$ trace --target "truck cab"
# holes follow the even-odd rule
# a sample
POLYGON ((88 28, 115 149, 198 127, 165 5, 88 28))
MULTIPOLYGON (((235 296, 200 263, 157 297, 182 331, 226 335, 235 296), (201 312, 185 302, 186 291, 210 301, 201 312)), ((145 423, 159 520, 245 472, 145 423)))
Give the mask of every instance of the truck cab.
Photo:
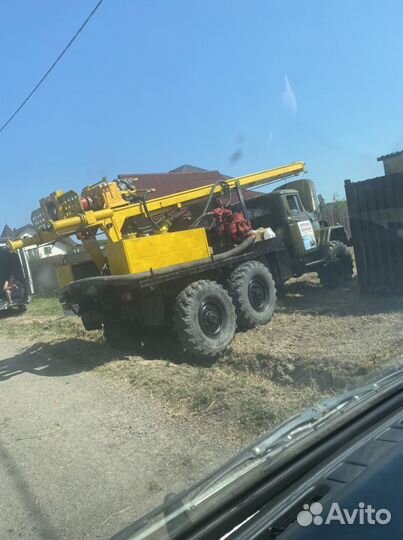
POLYGON ((30 301, 33 293, 33 288, 31 275, 25 251, 23 250, 13 253, 8 252, 6 239, 0 239, 0 312, 15 311, 25 311, 27 305, 30 301), (11 275, 18 286, 12 292, 12 303, 10 306, 3 288, 5 283, 10 280, 11 275))
MULTIPOLYGON (((270 227, 275 233, 286 245, 292 261, 292 272, 295 278, 307 272, 319 272, 330 260, 332 250, 341 244, 348 246, 348 239, 344 227, 338 225, 329 227, 318 221, 318 204, 314 185, 311 180, 304 179, 290 183, 269 193, 260 195, 246 201, 247 210, 254 229, 270 227)), ((348 256, 343 252, 343 259, 348 256)), ((345 249, 338 247, 338 251, 345 249)))
POLYGON ((292 256, 305 256, 314 253, 318 251, 318 243, 316 239, 315 231, 320 229, 319 223, 314 215, 306 210, 303 205, 298 191, 293 189, 281 189, 257 197, 246 202, 252 224, 254 228, 270 226, 274 231, 278 237, 282 239, 288 246, 292 256))

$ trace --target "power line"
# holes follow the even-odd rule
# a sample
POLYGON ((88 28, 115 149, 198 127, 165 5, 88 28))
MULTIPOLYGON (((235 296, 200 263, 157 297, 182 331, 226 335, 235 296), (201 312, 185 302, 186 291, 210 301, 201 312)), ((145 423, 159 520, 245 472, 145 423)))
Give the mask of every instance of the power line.
POLYGON ((79 35, 95 13, 100 6, 104 0, 99 0, 98 2, 88 16, 68 43, 50 67, 26 97, 15 111, 1 127, 0 130, 0 134, 21 110, 45 80, 61 59, 79 35))

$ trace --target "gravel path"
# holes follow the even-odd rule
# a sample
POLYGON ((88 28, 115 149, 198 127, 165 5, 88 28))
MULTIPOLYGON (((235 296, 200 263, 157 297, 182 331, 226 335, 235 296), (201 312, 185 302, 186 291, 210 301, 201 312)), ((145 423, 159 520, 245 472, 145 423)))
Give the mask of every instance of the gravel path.
POLYGON ((33 355, 11 342, 1 339, 0 347, 0 539, 50 539, 107 538, 159 503, 168 492, 177 491, 192 483, 231 456, 231 449, 224 447, 212 436, 195 432, 193 427, 170 417, 160 407, 143 395, 129 393, 129 389, 108 383, 108 378, 96 376, 93 372, 76 369, 77 364, 60 364, 38 352, 33 355))

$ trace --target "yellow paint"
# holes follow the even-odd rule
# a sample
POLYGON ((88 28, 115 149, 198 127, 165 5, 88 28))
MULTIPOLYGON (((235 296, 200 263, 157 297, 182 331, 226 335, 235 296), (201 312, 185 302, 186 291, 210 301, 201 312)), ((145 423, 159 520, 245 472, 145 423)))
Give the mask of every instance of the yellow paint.
MULTIPOLYGON (((37 235, 28 239, 12 241, 8 244, 9 250, 15 250, 30 245, 41 245, 86 230, 94 234, 102 231, 108 239, 106 254, 112 274, 133 274, 199 260, 209 257, 210 252, 204 228, 174 232, 169 232, 169 222, 165 221, 160 230, 147 237, 123 236, 122 231, 127 219, 146 216, 144 205, 138 202, 133 203, 126 199, 128 192, 121 191, 117 183, 104 181, 98 184, 85 188, 83 194, 91 199, 100 210, 93 210, 77 212, 64 212, 62 203, 57 197, 64 197, 63 192, 55 192, 50 198, 57 204, 59 217, 65 216, 61 219, 51 220, 45 218, 37 229, 37 235)), ((171 211, 179 208, 202 202, 211 194, 214 184, 210 184, 201 187, 150 200, 147 204, 149 212, 156 216, 163 217, 171 211)), ((266 184, 302 173, 306 169, 303 161, 233 179, 224 180, 229 189, 235 189, 237 185, 244 189, 266 184)), ((103 263, 101 253, 88 243, 88 249, 99 269, 103 263)), ((223 195, 223 187, 217 184, 214 188, 214 194, 218 196, 223 195)), ((68 270, 64 269, 61 276, 63 281, 69 278, 68 270)))
POLYGON ((56 267, 56 276, 59 287, 60 288, 66 287, 74 278, 72 268, 71 266, 66 264, 67 265, 62 265, 58 267, 56 267))
POLYGON ((122 192, 118 186, 115 182, 106 182, 99 183, 93 186, 89 186, 83 190, 82 195, 84 197, 88 197, 94 201, 99 207, 110 208, 114 208, 127 205, 127 201, 122 197, 122 192))
POLYGON ((125 238, 117 242, 108 244, 106 250, 112 275, 134 274, 166 267, 204 259, 210 255, 205 229, 195 229, 143 237, 133 237, 125 238))
POLYGON ((105 263, 105 257, 96 239, 97 238, 90 238, 88 239, 83 239, 82 242, 84 248, 94 262, 96 266, 100 273, 101 273, 103 267, 105 263))
MULTIPOLYGON (((83 212, 75 216, 48 222, 50 232, 55 240, 61 235, 72 234, 86 228, 101 228, 113 243, 121 239, 121 230, 127 218, 145 215, 143 204, 137 203, 130 203, 121 199, 116 193, 116 204, 118 199, 125 203, 115 208, 104 208, 100 210, 83 212)), ((305 162, 297 162, 290 165, 267 170, 237 178, 225 180, 230 189, 235 189, 237 182, 244 189, 270 183, 302 173, 305 169, 305 162)), ((209 184, 205 186, 150 200, 147 204, 149 211, 157 213, 165 212, 191 204, 199 202, 208 197, 214 184, 209 184)), ((90 195, 92 188, 96 194, 99 189, 114 192, 119 189, 116 183, 113 183, 86 189, 85 194, 90 195)), ((217 195, 222 194, 223 187, 218 184, 213 192, 217 195)))

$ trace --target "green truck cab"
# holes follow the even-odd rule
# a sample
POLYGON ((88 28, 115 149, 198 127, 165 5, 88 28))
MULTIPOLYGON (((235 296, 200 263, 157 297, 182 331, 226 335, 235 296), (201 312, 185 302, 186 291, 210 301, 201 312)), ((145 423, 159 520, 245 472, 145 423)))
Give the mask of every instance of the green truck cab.
POLYGON ((297 277, 309 272, 317 272, 323 285, 331 288, 336 287, 351 277, 353 272, 352 256, 348 248, 349 240, 345 229, 342 225, 330 226, 319 220, 319 204, 314 184, 311 180, 303 179, 288 183, 269 193, 259 195, 246 201, 249 216, 255 229, 270 227, 274 232, 286 245, 290 256, 292 267, 292 276, 297 277))

